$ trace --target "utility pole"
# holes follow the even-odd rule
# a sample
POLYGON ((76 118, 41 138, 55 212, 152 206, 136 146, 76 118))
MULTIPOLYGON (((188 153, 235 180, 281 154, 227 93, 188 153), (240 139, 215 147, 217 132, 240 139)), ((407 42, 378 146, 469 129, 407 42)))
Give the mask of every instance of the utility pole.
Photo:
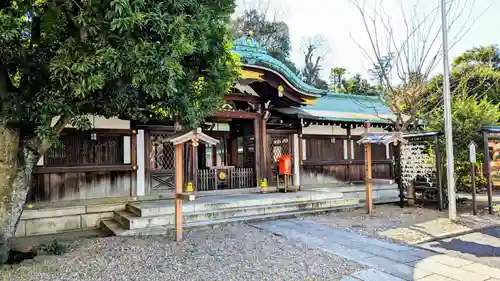
POLYGON ((443 50, 443 80, 444 102, 445 135, 446 141, 447 171, 448 202, 449 201, 448 207, 449 219, 454 221, 456 218, 456 202, 455 193, 454 170, 454 162, 453 147, 452 130, 451 107, 451 99, 449 77, 448 43, 447 9, 445 0, 441 0, 442 24, 443 50))

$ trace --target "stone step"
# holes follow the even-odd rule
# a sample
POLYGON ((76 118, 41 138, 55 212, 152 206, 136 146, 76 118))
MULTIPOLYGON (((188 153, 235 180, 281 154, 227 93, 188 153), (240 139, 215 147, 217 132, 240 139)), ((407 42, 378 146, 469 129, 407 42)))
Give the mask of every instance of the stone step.
MULTIPOLYGON (((214 220, 209 220, 185 223, 183 225, 184 230, 222 225, 234 224, 267 220, 288 218, 317 213, 322 213, 332 211, 345 211, 358 208, 364 206, 364 204, 357 203, 350 205, 345 205, 327 208, 306 210, 302 210, 279 213, 275 213, 260 215, 245 216, 214 220)), ((100 222, 102 231, 111 235, 121 236, 154 235, 164 235, 170 232, 174 231, 174 226, 170 225, 158 226, 125 230, 121 224, 113 220, 104 220, 100 222)))
MULTIPOLYGON (((211 209, 201 211, 187 212, 183 213, 183 219, 185 223, 212 220, 217 220, 238 217, 244 217, 258 215, 263 215, 288 212, 293 211, 317 209, 322 209, 355 204, 360 202, 356 199, 347 200, 341 199, 323 199, 325 200, 308 201, 285 203, 270 205, 261 205, 245 207, 224 208, 215 210, 211 209)), ((114 219, 125 229, 134 229, 159 226, 163 226, 175 223, 175 215, 171 214, 154 216, 140 217, 128 211, 115 211, 114 219)))
MULTIPOLYGON (((314 201, 328 199, 343 199, 343 193, 321 192, 306 192, 294 193, 250 194, 242 195, 236 195, 212 197, 202 197, 194 201, 183 203, 183 212, 190 212, 240 207, 238 208, 265 205, 310 201, 314 201)), ((173 200, 160 200, 152 202, 136 202, 127 204, 126 210, 140 217, 164 215, 174 214, 175 209, 173 200)))

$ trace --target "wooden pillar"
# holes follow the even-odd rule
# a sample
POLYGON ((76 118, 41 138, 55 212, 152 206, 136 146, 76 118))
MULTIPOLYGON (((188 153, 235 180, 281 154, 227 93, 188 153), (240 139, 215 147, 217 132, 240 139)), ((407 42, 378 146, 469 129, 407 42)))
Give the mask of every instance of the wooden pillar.
MULTIPOLYGON (((366 196, 365 200, 366 202, 366 210, 368 214, 372 214, 372 180, 372 169, 371 144, 367 143, 366 145, 365 143, 365 178, 366 192, 366 196)), ((365 134, 369 133, 370 124, 367 120, 364 125, 365 129, 365 134)))
POLYGON ((198 144, 194 143, 192 143, 192 177, 191 181, 193 185, 194 191, 197 191, 198 173, 198 144))
POLYGON ((298 183, 299 190, 303 191, 302 175, 301 171, 303 163, 303 138, 302 134, 303 130, 302 125, 302 120, 301 122, 298 135, 298 161, 299 163, 298 168, 299 170, 298 181, 297 185, 298 183))
POLYGON ((489 132, 485 131, 483 131, 484 153, 485 171, 487 178, 488 182, 487 184, 488 204, 489 214, 493 214, 492 199, 492 184, 493 186, 492 180, 491 161, 489 151, 489 132))
POLYGON ((439 211, 444 211, 443 196, 442 174, 441 172, 441 159, 440 146, 440 142, 439 135, 434 136, 435 146, 436 167, 436 179, 438 190, 439 211))
POLYGON ((348 160, 347 169, 347 180, 348 182, 352 182, 351 173, 351 164, 353 159, 352 150, 352 139, 351 134, 352 134, 351 130, 351 126, 349 123, 346 128, 347 136, 347 156, 348 160))
MULTIPOLYGON (((136 178, 137 180, 137 172, 138 168, 137 159, 137 132, 136 130, 132 130, 131 143, 131 151, 130 149, 131 156, 131 164, 134 170, 134 171, 131 176, 132 178, 136 178)), ((132 196, 137 194, 137 182, 136 180, 134 191, 132 187, 129 194, 132 196)))
POLYGON ((231 122, 230 124, 229 122, 230 130, 230 136, 231 142, 230 147, 231 153, 230 157, 231 157, 230 165, 233 166, 237 167, 238 165, 238 151, 237 134, 235 126, 235 124, 231 122))
POLYGON ((265 117, 261 118, 262 126, 261 124, 262 134, 262 161, 263 171, 264 171, 262 175, 264 178, 268 178, 270 176, 268 172, 269 170, 268 164, 269 166, 268 159, 269 154, 268 149, 269 149, 268 145, 267 126, 267 124, 265 118, 263 118, 265 117))
POLYGON ((404 189, 402 179, 401 153, 402 151, 401 149, 403 144, 399 141, 397 145, 395 148, 394 159, 395 157, 395 167, 394 172, 397 185, 398 185, 400 202, 399 201, 400 207, 401 208, 403 208, 405 199, 404 193, 404 189))
POLYGON ((254 121, 253 127, 254 135, 254 141, 255 169, 256 184, 258 187, 261 179, 261 168, 262 170, 261 155, 262 151, 261 150, 261 140, 260 127, 261 123, 259 118, 256 118, 252 121, 254 121))
POLYGON ((183 178, 182 180, 183 172, 183 168, 182 170, 183 164, 182 157, 183 151, 183 144, 177 144, 175 148, 175 162, 176 166, 175 181, 175 194, 176 192, 175 199, 175 219, 176 237, 176 241, 178 242, 182 241, 182 225, 183 221, 182 212, 182 200, 176 195, 183 192, 183 178))
POLYGON ((371 148, 371 144, 365 144, 365 162, 366 164, 365 169, 365 173, 366 195, 366 210, 368 214, 372 214, 372 169, 371 148))

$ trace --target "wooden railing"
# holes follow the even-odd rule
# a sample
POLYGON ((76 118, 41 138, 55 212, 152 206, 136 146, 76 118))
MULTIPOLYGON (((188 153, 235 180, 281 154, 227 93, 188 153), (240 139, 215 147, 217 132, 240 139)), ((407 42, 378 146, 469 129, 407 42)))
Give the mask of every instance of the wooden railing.
POLYGON ((239 168, 228 166, 222 167, 216 167, 198 170, 198 180, 197 191, 205 191, 225 189, 233 189, 250 188, 255 187, 255 177, 253 168, 239 168))

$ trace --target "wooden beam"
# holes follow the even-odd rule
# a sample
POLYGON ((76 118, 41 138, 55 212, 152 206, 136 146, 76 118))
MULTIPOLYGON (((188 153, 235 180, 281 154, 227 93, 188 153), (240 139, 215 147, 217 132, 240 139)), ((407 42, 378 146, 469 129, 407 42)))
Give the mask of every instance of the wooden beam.
POLYGON ((176 193, 176 199, 183 201, 194 201, 195 199, 195 194, 191 193, 176 193))
POLYGON ((238 101, 254 103, 260 103, 261 101, 259 97, 247 95, 239 94, 229 94, 231 95, 226 95, 224 96, 224 100, 231 101, 238 101))
POLYGON ((124 164, 120 165, 110 165, 88 166, 83 166, 49 167, 37 167, 34 173, 37 174, 60 173, 74 173, 97 172, 120 171, 134 171, 135 169, 134 165, 130 164, 124 164))
MULTIPOLYGON (((303 161, 303 165, 310 166, 324 166, 343 165, 350 165, 348 164, 357 165, 364 164, 366 160, 336 160, 332 159, 332 160, 319 161, 311 160, 305 160, 303 161)), ((392 164, 392 160, 373 160, 372 158, 372 165, 375 164, 392 164)))
MULTIPOLYGON (((182 178, 183 174, 183 168, 182 170, 183 164, 182 158, 183 150, 183 144, 177 144, 175 148, 175 165, 176 169, 175 174, 175 184, 176 184, 175 188, 176 194, 181 194, 183 190, 182 178)), ((182 200, 176 196, 175 201, 175 218, 176 240, 177 242, 181 242, 182 240, 182 200)))
POLYGON ((65 128, 61 131, 61 135, 64 135, 70 133, 86 134, 90 134, 92 132, 98 134, 96 135, 115 136, 125 136, 130 135, 128 136, 134 135, 134 134, 132 129, 93 129, 86 131, 82 131, 75 128, 65 128))
POLYGON ((225 118, 229 118, 248 119, 254 119, 258 118, 259 114, 258 113, 239 111, 219 111, 214 114, 213 117, 225 118))

